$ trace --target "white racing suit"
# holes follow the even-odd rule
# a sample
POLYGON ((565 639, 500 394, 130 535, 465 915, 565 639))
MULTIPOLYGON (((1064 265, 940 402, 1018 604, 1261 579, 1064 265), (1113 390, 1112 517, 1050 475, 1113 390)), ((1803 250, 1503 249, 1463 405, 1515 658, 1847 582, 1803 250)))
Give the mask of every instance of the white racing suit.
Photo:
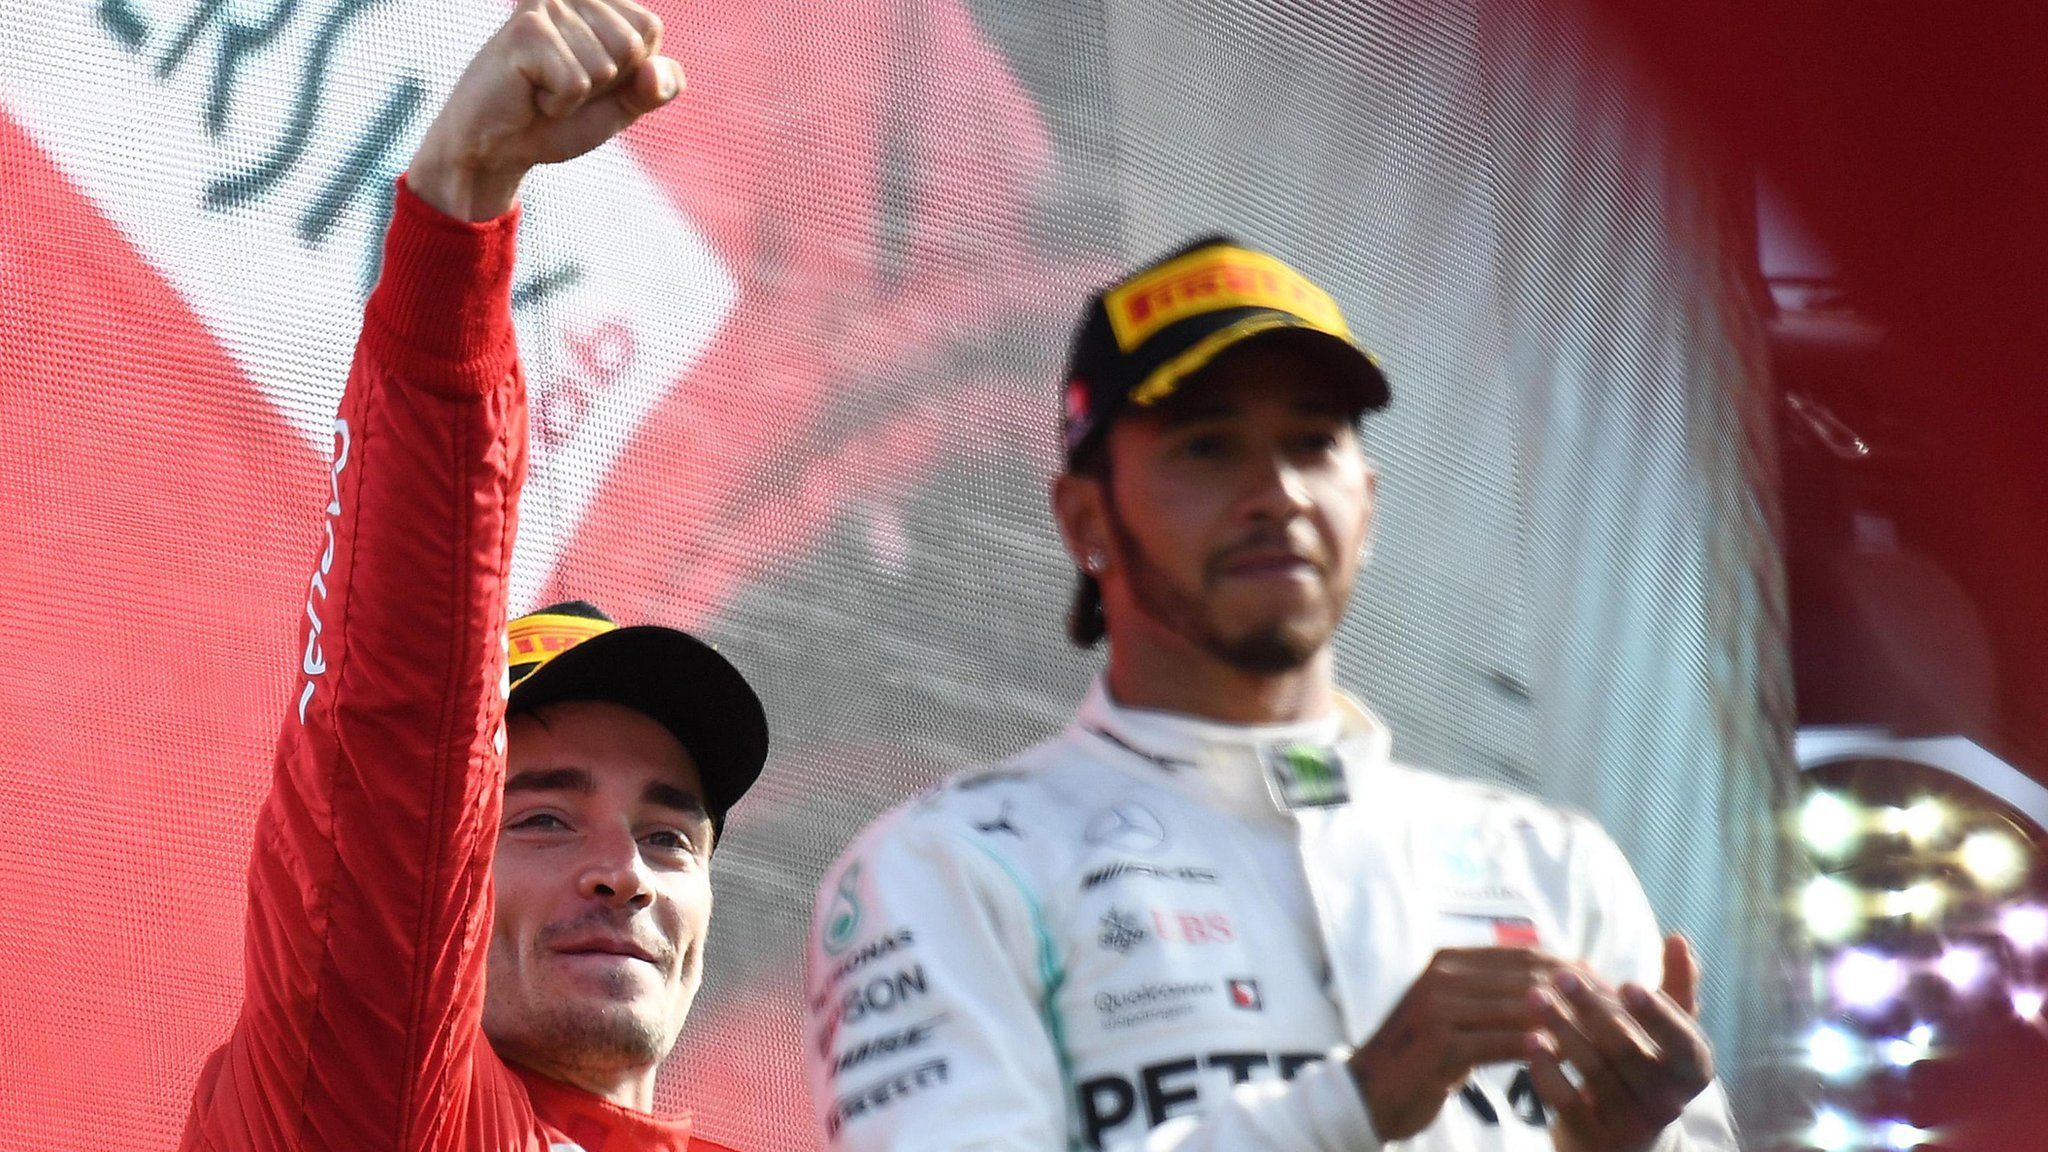
MULTIPOLYGON (((1333 1152, 1387 1148, 1437 1152, 1550 1152, 1545 1112, 1522 1066, 1480 1068, 1425 1131, 1398 1143, 1379 1140, 1342 1058, 1373 1034, 1438 948, 1520 943, 1585 962, 1611 982, 1661 983, 1661 938, 1640 885, 1612 840, 1590 820, 1500 790, 1391 764, 1387 729, 1353 702, 1323 724, 1248 730, 1113 706, 1099 683, 1066 732, 998 766, 965 773, 875 822, 824 876, 814 916, 806 989, 810 1020, 805 1052, 814 1098, 831 1147, 852 1152, 1103 1149, 1155 1152, 1333 1152)), ((1705 1152, 1736 1147, 1724 1095, 1713 1084, 1657 1143, 1658 1152, 1705 1152)))

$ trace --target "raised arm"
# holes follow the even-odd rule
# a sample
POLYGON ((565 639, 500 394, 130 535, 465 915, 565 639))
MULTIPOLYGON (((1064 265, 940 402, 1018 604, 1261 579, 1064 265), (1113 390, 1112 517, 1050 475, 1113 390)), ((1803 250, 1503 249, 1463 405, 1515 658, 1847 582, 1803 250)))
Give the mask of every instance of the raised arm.
POLYGON ((406 176, 334 429, 328 491, 294 659, 301 671, 280 736, 271 791, 259 815, 250 870, 243 1009, 232 1036, 204 1068, 183 1144, 190 1149, 419 1148, 443 1145, 461 1123, 481 1012, 493 849, 503 786, 506 581, 526 452, 526 403, 509 314, 518 180, 530 166, 579 155, 676 92, 681 75, 659 52, 659 24, 624 0, 526 1, 467 68, 406 176))

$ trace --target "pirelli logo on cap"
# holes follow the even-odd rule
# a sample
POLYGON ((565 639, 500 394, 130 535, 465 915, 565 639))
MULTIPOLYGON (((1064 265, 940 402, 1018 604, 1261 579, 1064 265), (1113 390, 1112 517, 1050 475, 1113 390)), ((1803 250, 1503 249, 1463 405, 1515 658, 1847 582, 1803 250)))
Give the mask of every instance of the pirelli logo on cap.
POLYGON ((1127 354, 1168 325, 1192 316, 1233 308, 1266 308, 1292 314, 1314 328, 1348 340, 1349 329, 1333 297, 1273 256, 1220 244, 1177 258, 1116 288, 1104 295, 1104 304, 1119 347, 1127 354))
POLYGON ((559 654, 592 637, 615 630, 617 625, 607 620, 557 613, 536 613, 513 620, 508 628, 507 638, 511 679, 516 683, 559 654))

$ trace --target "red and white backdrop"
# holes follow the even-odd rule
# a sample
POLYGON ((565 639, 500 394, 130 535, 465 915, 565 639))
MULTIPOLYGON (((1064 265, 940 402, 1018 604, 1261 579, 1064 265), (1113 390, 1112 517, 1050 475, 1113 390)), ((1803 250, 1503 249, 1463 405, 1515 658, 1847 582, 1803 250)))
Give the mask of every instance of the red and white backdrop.
MULTIPOLYGON (((1397 407, 1367 430, 1388 482, 1377 560, 1342 639, 1345 681, 1391 716, 1406 759, 1521 785, 1596 811, 1629 847, 1667 919, 1706 939, 1730 1067, 1765 1074, 1777 860, 1768 804, 1785 772, 1778 592, 1758 402, 1765 385, 1735 186, 1577 20, 1526 6, 1059 0, 655 0, 691 82, 685 99, 596 154, 531 181, 514 306, 535 395, 534 461, 515 569, 519 607, 585 596, 623 620, 677 623, 715 638, 765 688, 777 752, 721 852, 709 982, 662 1089, 712 1136, 758 1150, 815 1146, 798 1067, 800 946, 815 877, 860 822, 952 769, 1017 748, 1060 722, 1092 667, 1059 640, 1068 577, 1044 511, 1059 358, 1080 299, 1119 267, 1219 225, 1281 252, 1330 285, 1396 376, 1397 407)), ((321 502, 324 438, 375 264, 391 183, 462 63, 506 12, 492 0, 56 0, 9 5, 0 58, 0 1148, 162 1147, 175 1138, 198 1062, 235 1012, 246 841, 290 685, 292 645, 321 502)))

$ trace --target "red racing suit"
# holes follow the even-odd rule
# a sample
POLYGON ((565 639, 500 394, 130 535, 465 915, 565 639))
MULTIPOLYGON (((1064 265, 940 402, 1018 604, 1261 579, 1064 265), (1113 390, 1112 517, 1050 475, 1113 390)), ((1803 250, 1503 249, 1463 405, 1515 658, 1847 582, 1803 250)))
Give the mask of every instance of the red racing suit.
POLYGON ((688 1119, 645 1115, 500 1061, 481 1029, 492 899, 491 866, 502 806, 508 569, 526 454, 528 412, 509 308, 517 211, 481 225, 450 219, 418 199, 401 182, 381 279, 372 296, 335 426, 329 500, 296 655, 302 672, 277 747, 273 783, 258 819, 248 885, 244 1002, 229 1040, 206 1060, 180 1146, 210 1152, 433 1150, 472 1152, 716 1150, 690 1136, 688 1119))

